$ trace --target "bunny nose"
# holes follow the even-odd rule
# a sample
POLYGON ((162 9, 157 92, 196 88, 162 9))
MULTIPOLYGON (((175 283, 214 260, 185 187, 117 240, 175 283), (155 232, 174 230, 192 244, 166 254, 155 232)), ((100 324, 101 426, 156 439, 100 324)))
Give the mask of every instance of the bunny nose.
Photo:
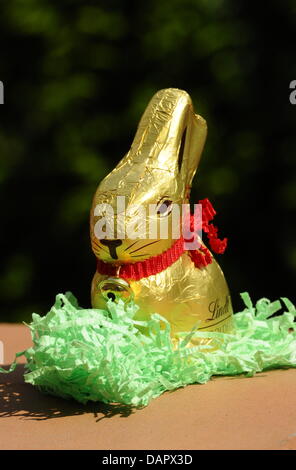
POLYGON ((122 244, 122 240, 118 240, 118 239, 113 240, 101 239, 100 241, 102 245, 107 246, 109 250, 110 256, 114 259, 118 259, 117 253, 116 252, 116 248, 122 244))
POLYGON ((104 299, 107 301, 111 299, 113 302, 118 303, 119 300, 123 300, 123 302, 127 303, 133 300, 134 297, 133 292, 128 282, 123 279, 115 278, 109 278, 104 280, 99 283, 98 287, 104 299))

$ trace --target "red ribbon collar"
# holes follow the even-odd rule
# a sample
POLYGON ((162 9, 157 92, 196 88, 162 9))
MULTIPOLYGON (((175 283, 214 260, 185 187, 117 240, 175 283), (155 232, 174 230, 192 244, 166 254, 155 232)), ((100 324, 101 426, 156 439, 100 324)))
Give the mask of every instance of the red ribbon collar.
MULTIPOLYGON (((190 240, 185 240, 181 236, 167 251, 143 261, 139 261, 135 263, 123 264, 118 266, 106 263, 99 259, 97 261, 97 270, 100 274, 107 275, 111 277, 119 277, 128 280, 137 280, 157 274, 163 271, 177 261, 184 252, 187 251, 195 266, 200 269, 206 266, 212 262, 212 256, 209 250, 203 244, 196 250, 186 250, 186 242, 190 240)), ((225 238, 222 240, 218 239, 218 229, 213 225, 208 223, 215 217, 216 212, 208 199, 204 199, 199 201, 202 206, 202 229, 207 235, 211 249, 216 253, 221 254, 225 251, 227 244, 227 239, 225 238)), ((191 230, 193 230, 193 216, 191 216, 191 230)))

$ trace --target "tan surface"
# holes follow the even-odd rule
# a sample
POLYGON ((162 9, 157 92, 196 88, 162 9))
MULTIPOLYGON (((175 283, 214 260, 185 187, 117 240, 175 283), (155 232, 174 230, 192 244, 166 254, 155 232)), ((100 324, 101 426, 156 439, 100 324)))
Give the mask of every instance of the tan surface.
MULTIPOLYGON (((165 394, 151 402, 149 406, 141 410, 132 411, 122 406, 109 406, 97 403, 83 406, 78 403, 44 395, 23 381, 23 366, 19 366, 13 374, 8 375, 0 374, 0 449, 296 449, 296 370, 281 370, 262 373, 253 378, 232 378, 228 377, 216 378, 204 385, 194 385, 165 394)), ((15 352, 22 350, 31 345, 29 329, 21 325, 9 325, 1 324, 0 329, 0 340, 4 342, 5 364, 11 363, 15 352)))

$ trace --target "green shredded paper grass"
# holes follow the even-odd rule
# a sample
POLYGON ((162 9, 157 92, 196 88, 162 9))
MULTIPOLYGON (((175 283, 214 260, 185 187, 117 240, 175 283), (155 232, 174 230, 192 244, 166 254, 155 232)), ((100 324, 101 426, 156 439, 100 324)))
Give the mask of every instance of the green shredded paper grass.
MULTIPOLYGON (((67 398, 73 398, 82 403, 89 401, 101 401, 107 403, 120 403, 138 406, 145 406, 154 398, 168 390, 172 390, 194 383, 205 384, 213 375, 228 375, 245 374, 249 376, 266 369, 296 367, 296 334, 294 321, 296 316, 295 306, 286 298, 281 298, 285 311, 281 316, 271 316, 283 307, 279 300, 271 302, 267 299, 260 299, 254 307, 248 293, 240 294, 246 306, 243 311, 234 315, 235 334, 193 331, 184 336, 176 350, 170 338, 170 324, 158 314, 153 314, 148 322, 138 322, 133 319, 138 307, 134 304, 126 306, 122 303, 116 304, 111 301, 107 303, 108 311, 80 308, 75 297, 70 293, 57 295, 55 303, 47 315, 42 317, 34 313, 29 327, 33 338, 33 347, 17 354, 16 357, 23 355, 27 358, 25 381, 38 387, 44 392, 67 398), (211 338, 216 349, 209 350, 209 346, 203 345, 192 347, 185 347, 192 338, 205 338, 211 338), (165 322, 165 328, 160 327, 165 322)), ((8 372, 12 371, 17 366, 15 361, 11 367, 8 372)))

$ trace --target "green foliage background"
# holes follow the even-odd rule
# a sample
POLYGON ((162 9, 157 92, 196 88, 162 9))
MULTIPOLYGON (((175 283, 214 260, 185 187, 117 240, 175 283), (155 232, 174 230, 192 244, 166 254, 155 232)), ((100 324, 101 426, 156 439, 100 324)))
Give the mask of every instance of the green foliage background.
POLYGON ((98 183, 115 165, 128 149, 142 112, 153 94, 159 89, 169 87, 183 88, 191 94, 197 111, 208 120, 209 134, 201 165, 194 181, 192 201, 209 196, 218 212, 216 219, 221 235, 229 237, 229 249, 220 260, 231 289, 235 308, 240 308, 239 292, 248 290, 253 298, 288 296, 293 300, 296 267, 295 226, 296 191, 295 184, 295 130, 296 108, 289 103, 289 84, 296 76, 295 50, 296 5, 294 1, 240 2, 233 0, 149 0, 143 2, 129 1, 37 0, 2 0, 0 21, 1 41, 0 76, 5 88, 5 103, 1 108, 0 144, 1 218, 1 321, 28 321, 33 311, 45 313, 52 304, 56 293, 72 290, 82 305, 90 305, 89 288, 96 263, 89 244, 88 221, 91 199, 98 183))

